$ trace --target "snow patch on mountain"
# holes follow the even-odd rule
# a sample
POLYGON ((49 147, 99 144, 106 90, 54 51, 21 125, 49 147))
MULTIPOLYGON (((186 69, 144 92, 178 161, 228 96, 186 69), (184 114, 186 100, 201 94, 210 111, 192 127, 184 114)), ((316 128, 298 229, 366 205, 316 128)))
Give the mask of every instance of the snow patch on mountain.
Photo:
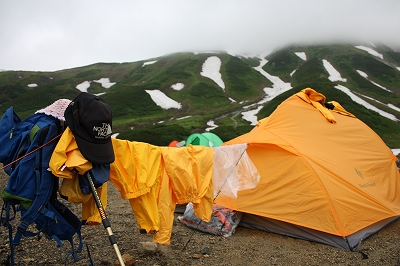
POLYGON ((328 71, 329 77, 328 77, 332 82, 337 81, 347 82, 347 80, 346 78, 342 78, 340 72, 337 71, 327 60, 323 59, 323 64, 326 70, 328 71))
POLYGON ((364 72, 360 70, 356 70, 361 76, 365 78, 369 81, 376 86, 389 92, 393 92, 392 91, 386 88, 379 84, 372 81, 368 79, 368 75, 364 72))
POLYGON ((202 66, 202 71, 200 74, 203 76, 211 79, 219 86, 225 91, 225 85, 222 79, 222 76, 220 72, 220 68, 222 63, 220 59, 216 56, 211 56, 206 59, 202 66))
POLYGON ((251 122, 251 125, 255 126, 256 125, 258 121, 257 116, 258 113, 262 108, 264 106, 260 105, 255 109, 248 111, 240 113, 242 114, 242 118, 247 121, 251 122))
POLYGON ((183 89, 184 88, 184 84, 182 83, 177 83, 172 85, 171 84, 171 88, 177 91, 179 91, 183 89))
POLYGON ((164 109, 171 109, 169 108, 181 109, 182 107, 181 103, 177 102, 169 97, 159 90, 145 90, 156 104, 157 105, 164 109))
POLYGON ((253 68, 259 72, 269 80, 273 83, 273 84, 272 88, 267 87, 263 89, 264 91, 267 95, 262 102, 263 103, 264 103, 271 100, 276 97, 276 96, 285 92, 291 89, 292 89, 291 83, 286 83, 276 76, 273 76, 266 72, 263 68, 264 65, 269 61, 264 58, 261 58, 261 61, 259 66, 253 68))
POLYGON ((76 86, 76 89, 80 90, 82 92, 87 92, 87 90, 90 86, 90 82, 89 81, 85 81, 81 83, 76 86))
POLYGON ((305 52, 295 52, 296 55, 303 60, 306 61, 307 59, 305 52))
POLYGON ((362 105, 366 108, 374 111, 385 117, 394 121, 396 122, 400 121, 395 116, 391 114, 381 110, 367 102, 362 99, 353 93, 351 90, 344 86, 340 85, 336 85, 335 88, 336 88, 347 94, 353 101, 358 103, 362 105))
POLYGON ((107 89, 116 84, 116 82, 110 82, 110 79, 108 78, 100 78, 99 80, 87 81, 85 81, 75 86, 77 87, 74 87, 82 92, 89 92, 87 91, 91 84, 91 82, 93 82, 100 83, 102 87, 107 89))
POLYGON ((359 45, 360 46, 356 46, 354 47, 365 51, 372 55, 377 57, 381 59, 383 59, 383 55, 374 50, 370 48, 365 46, 359 45))
POLYGON ((392 104, 385 104, 377 100, 372 98, 373 97, 369 97, 365 95, 361 95, 364 97, 371 100, 383 105, 385 105, 394 110, 398 112, 400 112, 400 108, 399 108, 392 104))
POLYGON ((204 130, 206 131, 210 131, 218 127, 213 120, 211 120, 207 122, 207 126, 210 126, 204 130))
POLYGON ((110 79, 108 78, 102 78, 98 80, 93 80, 93 82, 100 83, 102 87, 107 89, 116 84, 116 82, 110 82, 110 79))
POLYGON ((154 61, 150 61, 146 62, 143 63, 142 67, 153 64, 157 62, 155 59, 154 61))

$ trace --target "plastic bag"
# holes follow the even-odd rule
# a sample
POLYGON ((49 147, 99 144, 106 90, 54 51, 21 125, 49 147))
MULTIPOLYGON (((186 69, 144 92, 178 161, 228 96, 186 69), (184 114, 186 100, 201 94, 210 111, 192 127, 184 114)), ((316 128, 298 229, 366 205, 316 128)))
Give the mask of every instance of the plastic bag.
POLYGON ((227 237, 231 236, 234 232, 240 221, 242 213, 214 204, 213 207, 213 213, 210 222, 204 222, 194 214, 194 209, 192 203, 188 203, 185 211, 183 216, 178 216, 179 221, 183 223, 190 228, 215 235, 218 235, 227 237))

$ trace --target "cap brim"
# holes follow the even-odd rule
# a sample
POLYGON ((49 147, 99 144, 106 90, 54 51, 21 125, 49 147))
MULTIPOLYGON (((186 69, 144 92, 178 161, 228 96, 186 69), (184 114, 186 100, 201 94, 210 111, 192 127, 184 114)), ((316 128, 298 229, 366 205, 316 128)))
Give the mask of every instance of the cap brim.
POLYGON ((111 138, 109 142, 102 144, 95 143, 89 142, 80 137, 75 135, 75 139, 79 149, 84 158, 93 163, 100 164, 110 164, 114 162, 115 158, 111 138))

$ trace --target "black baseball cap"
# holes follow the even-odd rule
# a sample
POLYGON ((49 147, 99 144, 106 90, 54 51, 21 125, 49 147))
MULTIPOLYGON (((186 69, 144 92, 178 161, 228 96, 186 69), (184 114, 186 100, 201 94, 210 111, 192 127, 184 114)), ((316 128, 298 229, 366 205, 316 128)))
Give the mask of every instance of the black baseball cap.
POLYGON ((110 107, 104 100, 97 96, 86 92, 81 92, 68 106, 65 111, 64 116, 67 124, 74 136, 79 149, 82 155, 90 162, 98 164, 111 164, 115 159, 111 138, 112 132, 112 112, 110 107))

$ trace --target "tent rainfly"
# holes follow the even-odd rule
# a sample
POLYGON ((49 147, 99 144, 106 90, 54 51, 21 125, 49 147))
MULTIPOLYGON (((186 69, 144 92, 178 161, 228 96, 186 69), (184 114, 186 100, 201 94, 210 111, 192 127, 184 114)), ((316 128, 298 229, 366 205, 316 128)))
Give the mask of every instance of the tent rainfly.
POLYGON ((400 216, 400 174, 396 164, 397 158, 374 131, 335 102, 326 103, 326 97, 312 89, 308 88, 293 95, 280 104, 270 116, 262 120, 249 132, 223 144, 228 145, 243 143, 248 143, 247 152, 262 177, 257 187, 239 192, 237 198, 218 197, 215 203, 243 213, 240 225, 330 245, 349 250, 357 250, 357 245, 363 240, 400 216))
POLYGON ((215 134, 211 132, 205 132, 200 134, 198 133, 191 134, 187 139, 186 142, 186 146, 189 146, 190 144, 195 145, 197 145, 209 147, 217 147, 223 144, 223 141, 215 134))

